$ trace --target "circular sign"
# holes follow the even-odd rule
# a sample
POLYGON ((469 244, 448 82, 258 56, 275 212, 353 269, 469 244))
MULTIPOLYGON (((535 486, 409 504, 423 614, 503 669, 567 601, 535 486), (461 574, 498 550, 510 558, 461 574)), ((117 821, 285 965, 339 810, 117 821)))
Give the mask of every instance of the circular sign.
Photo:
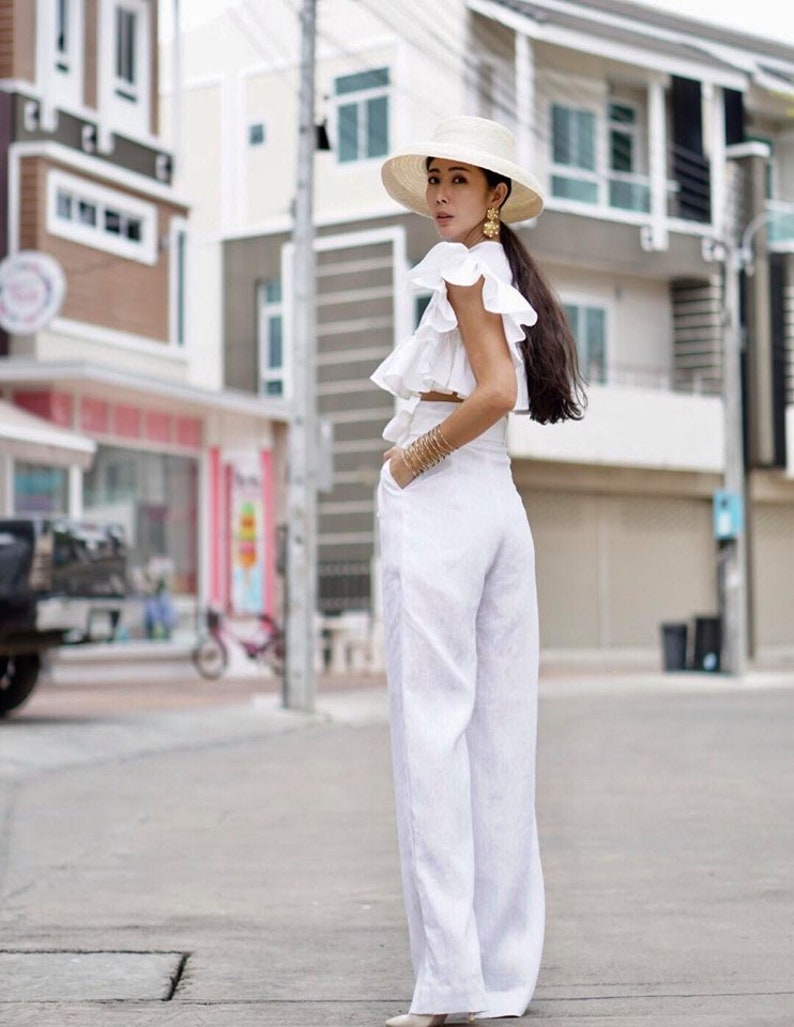
POLYGON ((66 281, 61 265, 52 257, 39 251, 23 251, 6 258, 0 263, 0 327, 12 334, 32 334, 44 329, 60 309, 66 290, 66 281))

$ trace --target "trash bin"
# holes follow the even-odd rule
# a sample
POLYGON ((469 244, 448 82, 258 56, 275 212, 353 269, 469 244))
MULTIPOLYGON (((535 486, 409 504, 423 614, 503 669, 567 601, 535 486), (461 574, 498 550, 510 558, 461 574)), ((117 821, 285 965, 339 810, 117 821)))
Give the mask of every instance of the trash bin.
POLYGON ((721 618, 717 616, 702 616, 694 618, 693 669, 698 671, 715 672, 720 671, 721 657, 722 635, 721 618))
POLYGON ((685 671, 687 662, 688 626, 686 622, 666 623, 661 625, 663 656, 663 666, 665 671, 685 671))

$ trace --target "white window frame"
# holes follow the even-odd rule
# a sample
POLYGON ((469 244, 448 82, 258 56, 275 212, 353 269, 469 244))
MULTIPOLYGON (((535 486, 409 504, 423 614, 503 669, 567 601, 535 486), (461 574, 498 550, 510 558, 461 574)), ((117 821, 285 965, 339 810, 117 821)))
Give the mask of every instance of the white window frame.
POLYGON ((631 211, 646 214, 650 214, 650 175, 637 169, 646 162, 642 160, 642 130, 641 109, 635 101, 621 98, 620 96, 612 96, 607 98, 604 115, 606 136, 605 148, 606 152, 606 202, 610 209, 631 211), (611 203, 610 189, 613 182, 646 187, 648 191, 649 201, 649 210, 643 210, 632 207, 622 207, 611 203), (629 173, 612 168, 612 135, 613 131, 629 136, 632 142, 632 169, 629 173), (634 117, 633 123, 618 122, 610 117, 610 106, 619 106, 632 110, 634 117))
POLYGON ((58 102, 77 107, 83 106, 84 56, 84 0, 45 0, 49 6, 53 24, 50 59, 52 63, 53 86, 57 91, 58 102), (60 50, 58 44, 58 12, 62 5, 66 22, 66 50, 60 50))
POLYGON ((287 393, 285 313, 284 294, 284 281, 280 279, 281 299, 277 301, 267 299, 267 287, 273 280, 257 282, 257 344, 258 366, 258 394, 271 398, 284 398, 287 393), (277 319, 281 321, 281 353, 282 363, 277 369, 269 365, 269 331, 271 322, 277 319), (269 393, 264 386, 273 382, 281 382, 281 393, 269 393))
POLYGON ((591 210, 603 204, 603 181, 601 152, 602 148, 600 126, 603 122, 603 114, 594 104, 587 102, 574 103, 571 99, 559 97, 551 97, 548 104, 549 148, 549 196, 556 202, 572 203, 591 210), (594 117, 593 141, 594 145, 594 166, 592 170, 569 164, 559 164, 554 161, 554 107, 559 107, 574 112, 586 112, 594 117), (596 186, 595 200, 591 201, 556 195, 553 191, 553 177, 559 177, 576 180, 596 186))
POLYGON ((47 186, 47 231, 51 234, 85 245, 149 265, 156 265, 158 248, 157 229, 157 210, 156 206, 121 192, 107 188, 87 179, 78 177, 56 169, 48 171, 47 186), (97 225, 82 224, 72 220, 67 220, 58 215, 58 200, 61 193, 68 193, 71 197, 96 205, 98 212, 97 225), (108 232, 104 227, 104 211, 108 208, 117 209, 124 215, 141 220, 141 240, 136 241, 108 232))
MULTIPOLYGON (((610 303, 600 296, 562 292, 561 297, 561 302, 564 307, 574 307, 581 311, 588 309, 597 309, 603 312, 604 318, 604 343, 603 376, 600 381, 592 380, 595 385, 607 385, 612 384, 614 379, 612 333, 612 309, 610 303)), ((584 380, 589 380, 589 367, 585 365, 579 339, 576 340, 581 370, 584 380)))
POLYGON ((67 0, 67 52, 62 54, 58 50, 57 27, 57 0, 28 0, 35 5, 36 31, 36 84, 41 96, 39 120, 41 128, 48 132, 56 131, 58 124, 57 110, 66 109, 83 112, 84 76, 85 63, 84 44, 85 0, 67 0))
POLYGON ((104 116, 105 128, 123 135, 151 136, 151 39, 152 27, 151 6, 148 0, 100 0, 99 63, 100 102, 104 116), (118 11, 133 15, 136 20, 135 47, 134 53, 135 81, 131 83, 117 75, 117 37, 118 11))
POLYGON ((548 144, 548 205, 553 208, 575 210, 640 224, 647 221, 651 211, 610 204, 610 185, 612 181, 629 183, 645 186, 650 192, 650 176, 648 172, 619 172, 611 169, 611 132, 613 127, 633 134, 635 141, 634 159, 637 167, 643 166, 647 160, 641 149, 642 137, 642 112, 636 101, 616 96, 606 96, 602 103, 584 99, 575 101, 555 92, 548 100, 549 139, 548 144), (594 117, 595 170, 590 171, 586 169, 554 162, 553 109, 555 105, 573 111, 585 111, 594 117), (591 183, 596 186, 596 198, 592 201, 557 195, 553 192, 553 180, 555 176, 591 183), (609 107, 612 103, 634 109, 636 117, 633 127, 613 123, 609 116, 609 107))
POLYGON ((188 324, 188 315, 190 307, 188 300, 188 222, 183 218, 175 218, 170 220, 169 248, 169 336, 172 346, 183 352, 187 348, 189 335, 188 324))
POLYGON ((388 72, 389 80, 388 84, 369 87, 347 93, 336 93, 336 79, 351 77, 347 74, 334 76, 333 113, 336 163, 339 168, 358 167, 367 163, 382 162, 383 156, 369 156, 366 152, 365 142, 367 122, 366 106, 369 101, 383 97, 387 100, 387 146, 392 135, 393 83, 393 71, 389 65, 381 65, 350 74, 363 74, 378 71, 384 68, 388 72), (351 160, 342 160, 341 155, 339 119, 339 107, 354 105, 359 108, 357 150, 356 158, 351 160), (365 113, 361 114, 362 107, 365 113))

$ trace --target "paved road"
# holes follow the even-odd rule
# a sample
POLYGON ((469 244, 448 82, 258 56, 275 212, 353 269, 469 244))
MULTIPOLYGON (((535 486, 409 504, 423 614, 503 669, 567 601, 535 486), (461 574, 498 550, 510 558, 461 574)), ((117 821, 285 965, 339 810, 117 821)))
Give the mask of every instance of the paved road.
MULTIPOLYGON (((384 691, 377 687, 322 693, 316 715, 284 712, 276 694, 241 695, 219 705, 184 701, 175 709, 43 710, 57 696, 41 693, 25 714, 0 726, 0 1023, 5 1027, 135 1027, 184 1024, 193 1027, 376 1027, 407 1004, 410 980, 393 831, 384 691)), ((543 688, 539 766, 539 812, 548 898, 547 942, 537 996, 523 1022, 578 1027, 790 1027, 794 1022, 794 869, 793 679, 777 674, 736 683, 716 677, 627 675, 548 679, 543 688)))

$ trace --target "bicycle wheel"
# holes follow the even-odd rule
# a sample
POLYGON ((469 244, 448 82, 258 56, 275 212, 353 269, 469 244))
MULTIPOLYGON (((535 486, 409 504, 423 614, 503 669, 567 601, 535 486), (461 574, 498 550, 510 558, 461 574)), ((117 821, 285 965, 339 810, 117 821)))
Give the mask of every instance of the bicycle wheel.
POLYGON ((220 639, 212 634, 207 634, 200 637, 191 654, 192 662, 201 676, 207 679, 217 679, 225 672, 228 661, 228 654, 226 648, 220 639))

